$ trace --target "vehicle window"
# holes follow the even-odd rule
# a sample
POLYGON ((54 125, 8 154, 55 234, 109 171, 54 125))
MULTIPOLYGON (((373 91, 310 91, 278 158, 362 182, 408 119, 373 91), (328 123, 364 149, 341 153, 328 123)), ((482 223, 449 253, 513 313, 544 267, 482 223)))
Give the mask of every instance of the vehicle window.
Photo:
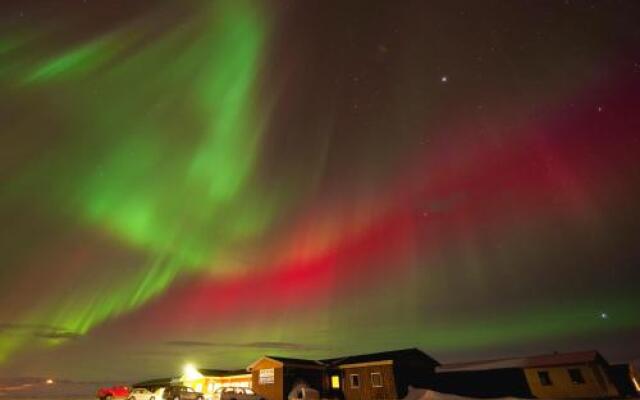
POLYGON ((246 394, 251 395, 255 395, 255 392, 250 389, 245 389, 246 394))
POLYGON ((187 387, 186 390, 188 392, 194 392, 194 389, 190 387, 187 387))

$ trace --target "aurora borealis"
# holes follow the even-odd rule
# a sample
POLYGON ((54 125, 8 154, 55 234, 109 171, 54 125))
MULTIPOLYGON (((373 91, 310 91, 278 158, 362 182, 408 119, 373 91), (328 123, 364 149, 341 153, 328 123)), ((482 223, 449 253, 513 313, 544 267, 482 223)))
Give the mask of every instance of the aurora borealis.
POLYGON ((209 368, 242 368, 263 354, 320 357, 416 346, 442 361, 596 348, 613 361, 640 357, 640 271, 640 113, 640 5, 632 1, 499 2, 441 1, 130 1, 3 1, 0 28, 0 139, 0 376, 50 376, 74 379, 140 379, 174 374, 186 360, 209 368))

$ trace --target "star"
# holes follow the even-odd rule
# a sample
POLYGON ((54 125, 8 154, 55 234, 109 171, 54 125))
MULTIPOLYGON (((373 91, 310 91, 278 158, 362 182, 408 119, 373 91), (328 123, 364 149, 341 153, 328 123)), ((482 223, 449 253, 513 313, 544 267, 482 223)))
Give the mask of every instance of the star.
POLYGON ((602 312, 600 315, 600 318, 603 319, 608 319, 608 314, 606 312, 602 312))
POLYGON ((445 74, 445 76, 442 76, 440 80, 441 80, 442 83, 446 83, 448 82, 448 78, 445 74))

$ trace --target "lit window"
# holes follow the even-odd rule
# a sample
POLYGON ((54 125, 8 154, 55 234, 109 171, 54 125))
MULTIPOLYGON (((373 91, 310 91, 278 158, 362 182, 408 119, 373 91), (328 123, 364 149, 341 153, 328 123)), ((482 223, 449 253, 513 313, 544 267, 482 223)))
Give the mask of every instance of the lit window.
POLYGON ((375 372, 371 373, 371 379, 372 387, 383 387, 383 382, 382 377, 380 372, 375 372))
POLYGON ((584 378, 579 368, 572 368, 568 370, 568 371, 571 381, 575 384, 584 384, 585 382, 584 378))
POLYGON ((334 375, 332 376, 331 377, 331 388, 334 389, 340 389, 340 378, 338 375, 334 375))
POLYGON ((357 374, 351 374, 350 377, 350 387, 356 389, 360 387, 359 375, 357 374))
POLYGON ((551 386, 552 384, 551 378, 550 377, 548 371, 538 371, 538 375, 540 382, 542 386, 551 386))

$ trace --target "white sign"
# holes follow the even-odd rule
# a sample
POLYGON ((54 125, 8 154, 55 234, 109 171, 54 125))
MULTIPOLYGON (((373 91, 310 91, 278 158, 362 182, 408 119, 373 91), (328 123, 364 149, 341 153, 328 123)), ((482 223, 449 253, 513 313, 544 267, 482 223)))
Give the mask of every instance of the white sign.
POLYGON ((272 368, 268 369, 263 369, 259 370, 259 384, 273 384, 274 382, 274 370, 275 369, 272 368))

